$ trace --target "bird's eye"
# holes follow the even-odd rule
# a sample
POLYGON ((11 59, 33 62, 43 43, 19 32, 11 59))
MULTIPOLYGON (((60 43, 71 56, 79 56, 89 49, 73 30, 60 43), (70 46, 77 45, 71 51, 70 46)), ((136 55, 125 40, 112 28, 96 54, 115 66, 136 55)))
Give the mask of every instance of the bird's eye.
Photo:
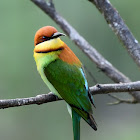
POLYGON ((42 40, 43 42, 49 40, 50 40, 50 38, 46 36, 42 36, 42 40))
POLYGON ((43 39, 47 39, 47 37, 45 36, 42 37, 43 39))
POLYGON ((43 36, 42 36, 41 40, 42 42, 47 41, 51 39, 51 37, 43 36))

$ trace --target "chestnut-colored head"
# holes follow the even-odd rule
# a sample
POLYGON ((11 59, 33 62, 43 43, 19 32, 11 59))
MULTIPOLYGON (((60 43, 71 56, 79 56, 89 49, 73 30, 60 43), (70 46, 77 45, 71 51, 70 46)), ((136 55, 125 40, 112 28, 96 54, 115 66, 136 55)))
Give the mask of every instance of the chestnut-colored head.
POLYGON ((70 64, 75 64, 79 65, 79 68, 82 65, 78 58, 76 56, 72 51, 59 37, 61 36, 65 36, 65 34, 58 32, 54 27, 50 26, 46 26, 41 28, 36 32, 34 40, 35 49, 34 47, 34 56, 35 60, 40 67, 39 63, 40 64, 42 64, 42 58, 46 59, 45 63, 46 65, 46 62, 52 61, 53 58, 56 59, 56 56, 61 59, 61 60, 66 62, 70 64), (47 57, 48 55, 48 59, 47 57))
POLYGON ((60 36, 64 35, 64 34, 57 32, 57 31, 54 27, 50 26, 46 26, 41 28, 36 32, 34 40, 34 43, 35 47, 36 45, 45 41, 50 40, 54 38, 56 38, 60 36))

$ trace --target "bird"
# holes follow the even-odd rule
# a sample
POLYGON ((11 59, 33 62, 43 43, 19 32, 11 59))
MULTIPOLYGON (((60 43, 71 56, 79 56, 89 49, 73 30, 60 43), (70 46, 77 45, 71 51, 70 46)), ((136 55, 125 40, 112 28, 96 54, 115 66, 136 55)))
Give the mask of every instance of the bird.
POLYGON ((93 97, 90 92, 89 89, 88 84, 82 63, 80 61, 74 53, 59 37, 66 36, 64 33, 58 32, 56 28, 52 26, 44 26, 37 31, 34 38, 34 58, 36 63, 37 69, 43 80, 48 87, 53 93, 54 94, 60 98, 64 99, 68 105, 68 111, 72 117, 73 131, 74 137, 73 135, 74 140, 80 140, 80 121, 82 117, 96 132, 97 128, 97 125, 93 116, 93 110, 94 102, 93 97))

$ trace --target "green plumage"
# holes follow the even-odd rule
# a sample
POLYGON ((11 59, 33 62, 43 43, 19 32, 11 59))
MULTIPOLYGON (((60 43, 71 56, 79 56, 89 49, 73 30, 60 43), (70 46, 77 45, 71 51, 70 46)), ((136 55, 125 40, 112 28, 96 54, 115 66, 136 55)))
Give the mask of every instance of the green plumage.
POLYGON ((82 74, 79 67, 76 65, 71 65, 59 59, 56 59, 56 60, 45 66, 44 67, 44 71, 45 75, 48 80, 53 86, 64 100, 71 106, 72 110, 73 110, 81 116, 92 128, 96 130, 96 124, 93 118, 92 113, 92 106, 88 95, 88 90, 86 89, 84 76, 82 74))
POLYGON ((74 140, 80 140, 80 121, 81 117, 72 109, 72 114, 73 126, 74 140))
POLYGON ((91 112, 91 105, 89 101, 88 94, 88 92, 85 87, 85 83, 84 78, 82 75, 82 74, 77 66, 73 65, 69 65, 68 63, 61 61, 63 60, 58 59, 52 62, 46 67, 44 67, 44 72, 48 80, 54 87, 65 101, 69 104, 73 106, 77 107, 81 109, 83 109, 88 112, 91 112))
POLYGON ((60 36, 64 35, 64 34, 57 32, 57 31, 54 27, 48 26, 46 26, 37 31, 37 32, 35 36, 35 43, 34 56, 36 63, 38 72, 40 73, 41 77, 46 84, 53 93, 59 97, 63 98, 67 103, 68 105, 68 110, 71 115, 73 122, 73 124, 74 140, 80 140, 80 121, 81 117, 95 130, 97 130, 96 125, 96 124, 92 115, 92 104, 94 105, 92 96, 91 95, 88 90, 88 84, 80 61, 70 49, 59 37, 60 36))

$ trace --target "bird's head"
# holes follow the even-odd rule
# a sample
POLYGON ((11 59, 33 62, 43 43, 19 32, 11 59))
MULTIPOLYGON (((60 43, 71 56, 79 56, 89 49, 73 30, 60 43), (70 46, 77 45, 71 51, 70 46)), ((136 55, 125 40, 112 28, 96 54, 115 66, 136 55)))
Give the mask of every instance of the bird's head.
POLYGON ((58 32, 54 27, 50 26, 46 26, 41 28, 36 32, 34 40, 35 49, 34 47, 34 57, 37 64, 38 65, 46 63, 51 63, 49 62, 53 61, 58 58, 70 64, 72 64, 76 63, 80 65, 81 65, 81 62, 79 60, 71 50, 59 37, 61 36, 65 36, 65 34, 58 32))
POLYGON ((50 26, 46 26, 41 28, 36 32, 34 40, 35 49, 34 50, 35 53, 49 53, 47 52, 55 51, 63 49, 62 46, 63 42, 61 41, 59 37, 61 36, 65 36, 65 34, 58 32, 54 27, 50 26))

